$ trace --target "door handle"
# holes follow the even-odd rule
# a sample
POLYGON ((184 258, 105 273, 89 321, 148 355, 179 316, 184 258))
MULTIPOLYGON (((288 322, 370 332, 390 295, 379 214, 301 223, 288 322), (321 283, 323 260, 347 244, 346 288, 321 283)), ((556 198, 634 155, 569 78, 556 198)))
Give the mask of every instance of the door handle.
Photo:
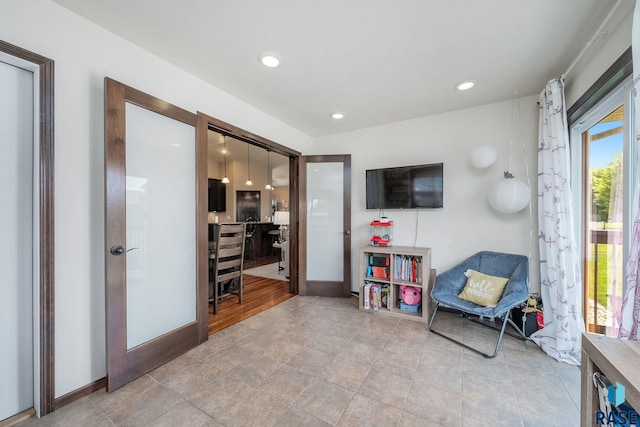
POLYGON ((345 235, 349 236, 350 234, 350 230, 346 230, 344 231, 344 235, 345 235))
POLYGON ((113 255, 118 256, 124 254, 133 250, 138 249, 136 247, 125 250, 123 246, 119 245, 115 245, 110 249, 110 253, 113 255))

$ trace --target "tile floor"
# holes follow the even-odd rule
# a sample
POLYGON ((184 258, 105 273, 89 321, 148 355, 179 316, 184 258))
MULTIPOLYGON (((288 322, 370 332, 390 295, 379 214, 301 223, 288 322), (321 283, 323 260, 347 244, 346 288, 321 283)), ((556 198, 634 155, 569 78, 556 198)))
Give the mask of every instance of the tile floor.
MULTIPOLYGON (((210 337, 206 343, 145 376, 110 394, 100 390, 40 419, 29 420, 21 425, 64 426, 356 426, 579 426, 580 372, 578 367, 556 362, 539 350, 535 344, 506 337, 497 359, 487 360, 429 332, 426 324, 358 311, 356 298, 339 299, 298 296, 210 337)), ((450 313, 445 313, 436 326, 490 350, 494 333, 450 313)))

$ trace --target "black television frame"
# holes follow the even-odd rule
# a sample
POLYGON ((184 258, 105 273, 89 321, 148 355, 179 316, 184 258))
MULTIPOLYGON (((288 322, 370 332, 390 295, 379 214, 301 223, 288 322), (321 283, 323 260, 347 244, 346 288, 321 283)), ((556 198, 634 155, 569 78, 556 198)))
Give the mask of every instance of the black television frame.
POLYGON ((365 170, 365 178, 366 184, 365 189, 366 209, 398 210, 411 209, 442 209, 444 196, 444 163, 437 163, 392 167, 365 170), (418 192, 414 190, 417 179, 427 177, 439 179, 440 183, 433 183, 437 188, 433 191, 424 191, 418 192), (420 202, 420 198, 432 201, 427 204, 420 202))

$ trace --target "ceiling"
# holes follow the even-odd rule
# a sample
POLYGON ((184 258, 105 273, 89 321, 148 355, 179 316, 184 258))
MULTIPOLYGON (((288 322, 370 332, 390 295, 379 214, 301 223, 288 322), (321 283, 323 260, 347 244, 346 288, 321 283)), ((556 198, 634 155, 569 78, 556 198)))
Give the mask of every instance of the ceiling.
POLYGON ((316 137, 510 99, 513 95, 524 96, 539 93, 549 79, 560 76, 583 49, 614 4, 615 0, 324 0, 320 1, 272 0, 185 0, 177 1, 119 0, 53 0, 58 3, 310 136, 316 137), (281 66, 272 70, 258 63, 258 56, 265 51, 276 52, 281 59, 281 66), (468 79, 478 82, 473 89, 463 92, 454 89, 455 83, 468 79), (337 110, 346 116, 339 121, 329 117, 337 110))

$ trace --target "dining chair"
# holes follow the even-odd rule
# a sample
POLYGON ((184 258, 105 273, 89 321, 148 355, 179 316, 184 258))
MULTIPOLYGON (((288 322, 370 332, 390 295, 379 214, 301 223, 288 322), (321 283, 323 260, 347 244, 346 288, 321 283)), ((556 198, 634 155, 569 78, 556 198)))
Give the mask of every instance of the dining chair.
POLYGON ((228 295, 237 295, 240 305, 243 301, 243 264, 245 240, 245 223, 235 223, 233 224, 220 224, 217 228, 217 232, 215 237, 213 274, 210 282, 209 301, 213 306, 213 314, 217 314, 219 300, 228 295))

